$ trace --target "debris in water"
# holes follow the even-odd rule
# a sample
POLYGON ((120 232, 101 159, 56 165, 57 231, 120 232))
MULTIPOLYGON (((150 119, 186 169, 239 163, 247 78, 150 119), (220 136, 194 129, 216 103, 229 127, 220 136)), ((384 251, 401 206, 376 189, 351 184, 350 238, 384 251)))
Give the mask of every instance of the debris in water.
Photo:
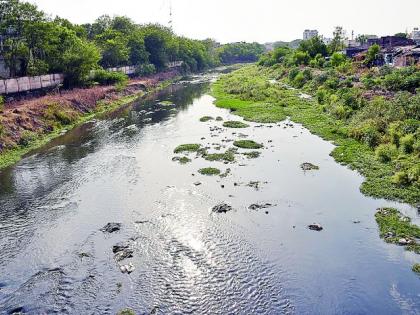
POLYGON ((212 211, 216 213, 228 213, 226 212, 230 211, 234 209, 229 205, 225 203, 223 203, 218 205, 217 205, 212 208, 212 211))
POLYGON ((302 164, 301 165, 302 170, 306 171, 315 170, 319 170, 319 166, 317 166, 311 163, 306 162, 302 164))
POLYGON ((126 273, 128 274, 132 273, 135 269, 134 265, 131 263, 130 263, 126 265, 122 265, 121 264, 120 269, 122 273, 126 273))
POLYGON ((121 228, 121 223, 109 223, 102 228, 100 230, 105 233, 112 233, 120 230, 121 228))
POLYGON ((316 223, 309 225, 308 227, 310 230, 319 231, 323 230, 323 228, 320 224, 316 223))

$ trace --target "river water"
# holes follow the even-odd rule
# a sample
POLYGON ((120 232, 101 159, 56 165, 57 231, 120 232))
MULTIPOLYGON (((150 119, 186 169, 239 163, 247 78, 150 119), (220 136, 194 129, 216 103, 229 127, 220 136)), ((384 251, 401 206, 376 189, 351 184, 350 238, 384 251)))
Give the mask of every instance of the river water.
POLYGON ((329 155, 334 146, 312 134, 300 125, 288 122, 262 125, 251 123, 249 128, 239 130, 223 128, 220 121, 199 122, 204 115, 242 120, 227 110, 216 108, 208 92, 210 76, 202 76, 180 83, 68 132, 0 174, 0 313, 49 314, 114 314, 127 306, 143 314, 420 314, 420 278, 410 270, 419 257, 397 246, 386 244, 380 239, 374 216, 377 207, 395 206, 419 223, 418 213, 409 206, 366 197, 358 191, 363 177, 336 162, 329 155), (172 160, 174 147, 184 143, 199 143, 215 152, 232 147, 232 141, 241 137, 253 139, 266 145, 256 160, 237 153, 237 163, 208 162, 191 154, 192 163, 182 165, 172 160), (133 256, 117 263, 112 247, 123 241, 133 249, 133 256), (210 166, 232 171, 227 177, 200 175, 196 170, 210 166), (234 211, 218 214, 211 212, 212 207, 222 202, 232 205, 234 211), (105 233, 100 229, 110 222, 121 223, 121 231, 105 233), (299 167, 302 162, 316 163, 321 169, 305 172, 299 167), (273 207, 250 211, 249 206, 256 203, 271 203, 273 207), (130 263, 136 268, 131 274, 122 274, 119 266, 130 263), (308 230, 307 224, 321 223, 325 230, 319 232, 308 230), (251 182, 260 182, 258 187, 246 186, 251 182))

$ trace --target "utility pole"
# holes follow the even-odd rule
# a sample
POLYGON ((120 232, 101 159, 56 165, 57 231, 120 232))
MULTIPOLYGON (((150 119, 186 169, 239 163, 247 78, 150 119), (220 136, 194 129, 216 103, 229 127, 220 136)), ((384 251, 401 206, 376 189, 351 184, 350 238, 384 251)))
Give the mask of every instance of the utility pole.
POLYGON ((172 1, 170 1, 170 5, 169 20, 169 27, 172 31, 173 29, 173 24, 172 9, 172 1))

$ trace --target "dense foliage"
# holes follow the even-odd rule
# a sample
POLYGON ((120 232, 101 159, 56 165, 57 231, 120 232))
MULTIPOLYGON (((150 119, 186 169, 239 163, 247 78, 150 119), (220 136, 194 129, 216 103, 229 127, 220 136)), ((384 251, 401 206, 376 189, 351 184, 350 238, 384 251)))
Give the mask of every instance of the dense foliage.
POLYGON ((233 43, 224 45, 218 48, 217 52, 220 57, 221 62, 224 64, 230 64, 239 63, 254 62, 258 61, 259 57, 266 51, 263 45, 256 43, 250 43, 240 42, 238 43, 233 43))
POLYGON ((64 19, 58 18, 52 19, 34 5, 18 0, 0 0, 0 39, 2 43, 0 50, 12 77, 28 75, 38 75, 57 72, 64 73, 67 86, 84 84, 89 78, 90 71, 95 69, 117 67, 129 65, 136 67, 139 75, 146 75, 158 71, 164 70, 169 62, 176 61, 183 61, 183 71, 199 71, 224 63, 256 61, 264 50, 262 46, 255 43, 251 44, 243 43, 220 45, 212 40, 194 40, 175 35, 169 28, 157 24, 138 25, 128 18, 120 16, 113 17, 101 16, 93 24, 76 25, 64 19))

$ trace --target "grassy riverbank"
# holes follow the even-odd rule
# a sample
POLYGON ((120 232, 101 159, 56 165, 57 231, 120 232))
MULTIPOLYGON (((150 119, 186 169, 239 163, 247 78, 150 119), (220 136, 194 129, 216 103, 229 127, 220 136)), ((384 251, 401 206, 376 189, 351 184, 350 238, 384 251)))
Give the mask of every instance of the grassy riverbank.
MULTIPOLYGON (((14 124, 14 119, 8 127, 20 131, 12 137, 7 138, 10 133, 4 130, 3 124, 1 125, 0 134, 4 143, 11 143, 10 147, 4 150, 0 155, 0 169, 7 167, 14 164, 31 151, 41 147, 65 132, 96 117, 99 117, 104 114, 128 104, 143 96, 160 90, 168 86, 179 78, 173 75, 172 78, 161 81, 153 82, 148 86, 141 84, 142 88, 130 86, 122 90, 118 91, 112 87, 99 97, 89 101, 92 104, 79 104, 79 102, 68 102, 61 106, 56 102, 51 102, 51 99, 40 100, 39 112, 37 112, 38 117, 31 117, 31 124, 23 125, 14 124)), ((9 110, 20 115, 25 110, 20 108, 9 110)), ((33 107, 28 113, 34 113, 33 107)), ((90 93, 88 88, 85 93, 90 93)), ((3 115, 8 114, 3 111, 3 115)), ((24 103, 22 107, 26 107, 24 103)))
POLYGON ((400 151, 398 159, 384 162, 378 157, 377 150, 366 143, 350 136, 351 125, 348 119, 338 119, 327 111, 324 106, 318 103, 315 99, 302 96, 300 90, 290 89, 285 85, 287 77, 283 69, 275 67, 261 67, 254 65, 250 65, 221 78, 213 86, 212 92, 216 99, 216 106, 224 108, 228 108, 246 120, 264 123, 274 123, 283 120, 288 116, 295 122, 301 123, 311 131, 327 140, 333 141, 338 147, 331 154, 339 162, 345 164, 361 173, 366 179, 360 190, 367 195, 375 197, 406 202, 414 205, 420 202, 420 186, 418 178, 410 183, 399 183, 395 181, 397 164, 403 164, 406 169, 418 168, 419 158, 414 154, 406 154, 400 151))

